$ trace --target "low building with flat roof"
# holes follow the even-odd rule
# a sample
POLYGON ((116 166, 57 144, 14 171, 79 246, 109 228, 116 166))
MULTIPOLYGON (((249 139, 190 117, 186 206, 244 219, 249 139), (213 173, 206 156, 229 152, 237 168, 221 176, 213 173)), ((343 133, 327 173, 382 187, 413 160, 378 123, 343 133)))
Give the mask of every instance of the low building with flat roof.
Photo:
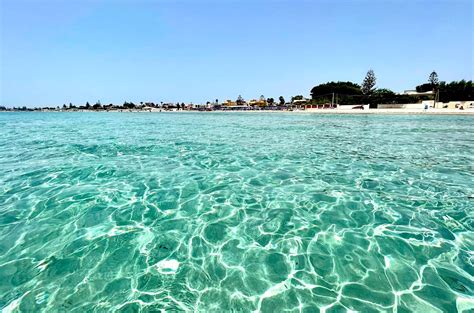
POLYGON ((436 94, 432 91, 422 92, 418 92, 415 90, 406 90, 402 93, 405 95, 423 96, 431 95, 435 95, 436 94))

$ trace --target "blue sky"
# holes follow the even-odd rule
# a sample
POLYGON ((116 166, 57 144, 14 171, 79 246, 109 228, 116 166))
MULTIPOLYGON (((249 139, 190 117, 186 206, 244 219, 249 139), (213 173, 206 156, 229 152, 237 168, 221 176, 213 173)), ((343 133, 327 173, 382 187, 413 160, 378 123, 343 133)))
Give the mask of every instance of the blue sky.
POLYGON ((421 1, 404 0, 380 1, 245 1, 197 1, 121 0, 116 1, 72 0, 1 0, 1 23, 0 106, 29 106, 60 105, 67 103, 82 104, 86 102, 120 103, 124 101, 185 102, 197 103, 215 100, 235 99, 240 94, 247 99, 263 95, 277 99, 281 95, 287 98, 299 94, 307 96, 314 85, 333 80, 361 82, 370 67, 375 71, 378 87, 402 91, 425 82, 431 70, 436 70, 441 80, 473 79, 473 6, 471 0, 421 1))

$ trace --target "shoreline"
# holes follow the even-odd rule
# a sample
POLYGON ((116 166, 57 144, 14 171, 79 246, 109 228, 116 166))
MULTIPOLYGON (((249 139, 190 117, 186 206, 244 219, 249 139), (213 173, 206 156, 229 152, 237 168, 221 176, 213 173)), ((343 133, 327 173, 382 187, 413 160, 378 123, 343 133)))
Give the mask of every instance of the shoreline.
POLYGON ((172 113, 182 113, 186 114, 195 113, 201 113, 205 114, 210 113, 246 113, 250 114, 254 113, 285 114, 315 114, 328 115, 332 114, 353 115, 421 115, 470 115, 474 116, 474 109, 459 110, 457 109, 429 109, 426 111, 419 109, 371 109, 367 110, 347 109, 317 109, 295 110, 291 111, 287 110, 219 110, 209 111, 187 110, 159 110, 155 109, 150 111, 142 110, 119 110, 103 111, 84 110, 64 111, 60 110, 26 111, 0 111, 0 113, 16 113, 20 112, 31 113, 110 113, 163 113, 167 114, 172 113))
MULTIPOLYGON (((389 109, 356 110, 318 109, 308 109, 306 110, 299 110, 289 111, 283 110, 279 111, 277 110, 273 111, 269 110, 256 111, 252 110, 244 111, 164 111, 160 112, 154 111, 145 113, 250 113, 248 114, 255 113, 286 114, 319 114, 323 115, 338 114, 358 115, 362 114, 383 115, 474 115, 474 110, 456 110, 440 109, 438 110, 434 109, 426 111, 420 110, 411 110, 389 109)), ((140 113, 138 110, 133 113, 140 113)))

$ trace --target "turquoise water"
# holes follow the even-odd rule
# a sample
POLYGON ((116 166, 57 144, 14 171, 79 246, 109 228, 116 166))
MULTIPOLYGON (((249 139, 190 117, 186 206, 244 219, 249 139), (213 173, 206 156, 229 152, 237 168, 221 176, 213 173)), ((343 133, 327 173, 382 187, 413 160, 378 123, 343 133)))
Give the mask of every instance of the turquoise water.
POLYGON ((467 116, 401 116, 232 113, 0 113, 0 307, 7 312, 155 312, 159 311, 240 312, 308 312, 381 311, 453 312, 474 309, 474 231, 474 118, 467 116))

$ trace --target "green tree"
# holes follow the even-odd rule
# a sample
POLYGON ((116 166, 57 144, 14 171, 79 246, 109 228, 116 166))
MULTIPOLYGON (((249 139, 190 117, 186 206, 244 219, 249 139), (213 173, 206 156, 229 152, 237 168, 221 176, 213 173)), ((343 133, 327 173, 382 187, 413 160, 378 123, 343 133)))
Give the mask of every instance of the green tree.
POLYGON ((433 89, 439 84, 438 75, 435 70, 429 75, 428 82, 432 87, 433 85, 433 89))
POLYGON ((316 86, 311 89, 311 95, 313 100, 317 100, 321 98, 327 97, 331 98, 333 93, 341 95, 361 95, 362 93, 360 85, 348 81, 344 82, 339 81, 337 82, 330 82, 324 83, 316 86))
POLYGON ((279 102, 280 106, 284 106, 285 104, 285 100, 283 96, 280 96, 279 98, 279 102))
POLYGON ((460 80, 462 81, 453 81, 449 83, 441 82, 438 87, 439 93, 439 101, 443 102, 456 101, 474 101, 474 85, 472 81, 460 80))
POLYGON ((90 106, 89 102, 86 102, 85 108, 88 109, 90 109, 91 106, 90 106))
POLYGON ((101 109, 102 107, 102 106, 99 100, 98 102, 93 105, 92 108, 95 110, 101 109))
POLYGON ((274 104, 274 98, 268 98, 266 101, 270 107, 271 106, 274 104))
POLYGON ((373 91, 373 92, 370 97, 364 97, 362 100, 370 105, 370 108, 377 108, 377 104, 382 104, 397 103, 398 99, 397 96, 392 90, 383 88, 378 88, 373 91))
POLYGON ((127 109, 134 109, 136 107, 134 103, 132 102, 124 102, 123 107, 127 109))
POLYGON ((293 96, 291 99, 291 102, 294 102, 296 100, 302 100, 305 98, 301 95, 295 95, 297 96, 293 96))
POLYGON ((416 86, 416 91, 419 92, 426 92, 431 91, 433 90, 433 86, 429 83, 426 83, 416 86))
POLYGON ((244 100, 241 95, 239 95, 236 101, 236 104, 239 105, 243 105, 244 101, 244 100))
POLYGON ((312 104, 328 104, 333 102, 333 96, 336 103, 343 105, 350 105, 359 104, 363 103, 363 95, 361 90, 361 86, 355 83, 347 81, 348 82, 342 82, 340 81, 336 82, 332 81, 315 86, 311 90, 312 104))
POLYGON ((371 95, 374 90, 376 83, 376 78, 373 70, 371 69, 367 72, 366 76, 363 81, 361 89, 363 94, 366 95, 371 95))
MULTIPOLYGON (((442 81, 438 83, 435 87, 439 94, 439 101, 443 102, 456 101, 469 101, 474 100, 474 87, 472 81, 459 80, 461 81, 453 81, 449 83, 442 81)), ((425 83, 420 85, 416 86, 416 92, 422 92, 433 91, 433 85, 430 83, 425 83)))
POLYGON ((376 95, 390 96, 394 96, 395 94, 392 90, 384 88, 378 88, 374 90, 373 93, 374 97, 376 95))

